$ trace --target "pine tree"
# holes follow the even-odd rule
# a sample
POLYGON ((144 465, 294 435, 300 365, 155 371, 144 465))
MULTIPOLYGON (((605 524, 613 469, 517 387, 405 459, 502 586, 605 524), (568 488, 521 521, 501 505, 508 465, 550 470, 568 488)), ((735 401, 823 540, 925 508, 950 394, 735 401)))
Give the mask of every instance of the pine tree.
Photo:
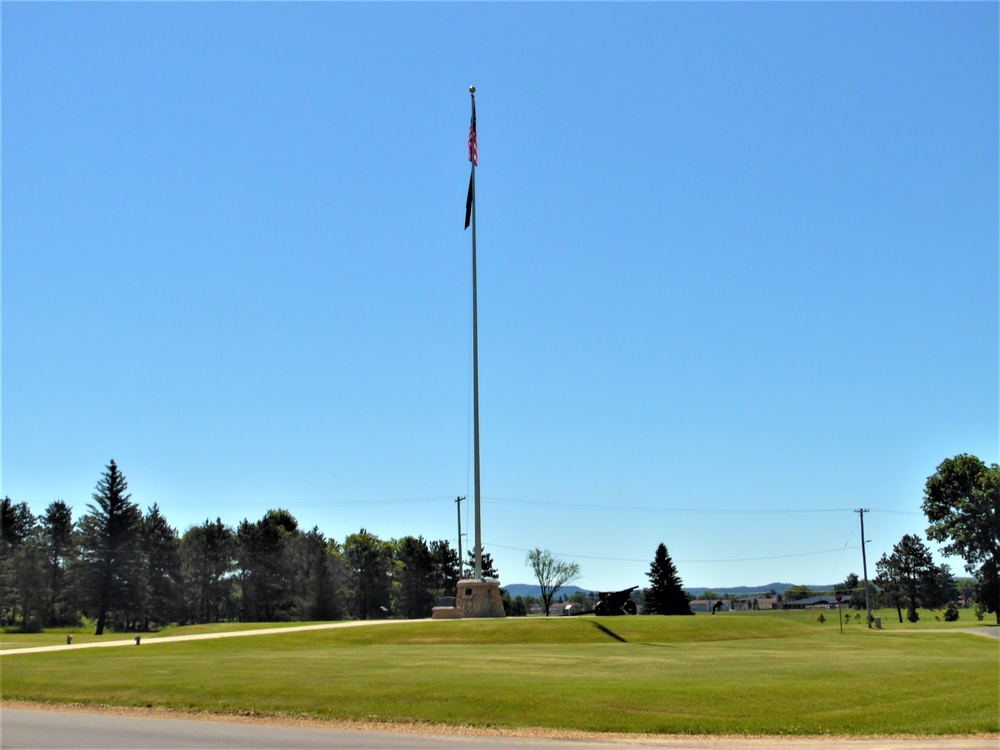
POLYGON ((234 568, 235 542, 233 530, 218 519, 213 523, 208 521, 187 531, 181 541, 181 569, 186 599, 186 619, 198 623, 219 622, 223 615, 223 610, 227 602, 231 601, 232 589, 232 579, 230 575, 234 568))
POLYGON ((396 564, 394 568, 394 612, 409 619, 429 617, 435 601, 434 576, 434 562, 430 549, 423 537, 406 536, 395 541, 394 546, 396 564))
POLYGON ((58 500, 49 505, 42 519, 42 537, 46 558, 50 596, 49 609, 46 620, 49 626, 69 624, 73 621, 67 609, 66 571, 74 553, 73 546, 73 531, 72 510, 64 501, 58 500))
POLYGON ((876 563, 877 575, 876 582, 885 597, 896 607, 900 623, 902 623, 902 606, 906 603, 908 619, 913 623, 920 619, 916 608, 922 604, 925 597, 925 584, 934 567, 930 551, 917 535, 906 535, 894 546, 892 555, 885 555, 876 563))
POLYGON ((644 613, 649 614, 676 615, 693 615, 687 596, 683 590, 681 580, 664 544, 662 542, 657 548, 654 560, 651 564, 648 576, 651 584, 645 591, 644 613))
MULTIPOLYGON (((481 571, 483 579, 499 579, 500 576, 490 553, 483 551, 481 558, 481 571)), ((467 557, 467 567, 463 574, 464 578, 473 578, 475 569, 475 554, 474 550, 469 550, 467 557)))
POLYGON ((81 542, 77 573, 77 584, 82 598, 96 618, 96 635, 102 635, 110 615, 126 625, 135 625, 141 598, 141 557, 140 550, 142 515, 138 505, 131 501, 131 495, 127 493, 128 483, 112 459, 97 485, 93 498, 96 504, 88 504, 89 511, 80 521, 80 534, 81 542))
POLYGON ((293 603, 293 576, 292 561, 289 556, 291 541, 299 535, 298 524, 290 512, 284 509, 267 510, 262 520, 254 523, 244 520, 236 530, 236 553, 241 590, 240 607, 242 621, 268 622, 289 619, 293 603))
POLYGON ((434 586, 436 597, 454 596, 457 588, 457 583, 461 576, 459 555, 456 550, 452 548, 448 540, 437 540, 430 543, 430 549, 432 557, 434 586))
POLYGON ((288 555, 290 560, 293 592, 293 603, 290 615, 292 620, 328 621, 342 619, 345 613, 344 594, 343 589, 345 581, 336 552, 336 543, 329 540, 314 526, 312 530, 299 533, 289 539, 288 555))
POLYGON ((19 571, 23 549, 30 537, 37 520, 25 502, 15 503, 6 496, 0 503, 0 626, 15 624, 16 614, 19 603, 24 613, 24 601, 19 596, 21 589, 19 571))
POLYGON ((142 525, 143 555, 145 566, 145 597, 144 628, 148 629, 151 623, 161 626, 177 621, 182 609, 180 557, 180 540, 175 529, 171 527, 160 511, 157 503, 148 509, 142 525))

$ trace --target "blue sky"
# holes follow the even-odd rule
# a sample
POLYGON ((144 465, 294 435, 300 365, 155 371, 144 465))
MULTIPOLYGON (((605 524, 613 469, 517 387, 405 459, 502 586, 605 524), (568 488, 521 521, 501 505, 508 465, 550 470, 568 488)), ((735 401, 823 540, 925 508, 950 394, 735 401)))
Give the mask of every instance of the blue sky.
POLYGON ((363 527, 387 539, 410 534, 457 542, 456 495, 472 496, 471 233, 463 231, 470 83, 477 86, 480 161, 477 176, 483 539, 506 583, 531 582, 524 553, 539 546, 581 564, 580 585, 598 590, 641 585, 661 541, 690 587, 833 582, 862 569, 857 508, 866 507, 869 567, 907 532, 923 534, 922 485, 942 459, 965 452, 998 461, 998 4, 566 3, 48 4, 2 3, 2 493, 39 511, 60 498, 82 514, 104 466, 114 457, 143 509, 156 502, 179 531, 216 516, 233 526, 280 506, 339 541, 363 527))

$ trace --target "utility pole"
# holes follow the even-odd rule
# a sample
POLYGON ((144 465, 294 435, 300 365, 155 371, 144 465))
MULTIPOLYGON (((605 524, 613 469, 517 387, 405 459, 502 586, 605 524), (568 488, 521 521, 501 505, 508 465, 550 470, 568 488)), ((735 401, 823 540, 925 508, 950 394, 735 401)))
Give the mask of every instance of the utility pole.
POLYGON ((461 503, 466 497, 460 496, 456 498, 458 514, 458 547, 459 569, 459 579, 464 578, 464 564, 463 559, 462 536, 461 503))
POLYGON ((865 598, 867 614, 867 619, 868 629, 872 628, 872 619, 871 603, 867 570, 865 537, 864 526, 864 513, 869 512, 869 509, 861 508, 854 511, 859 513, 860 518, 861 532, 863 568, 865 593, 865 598))

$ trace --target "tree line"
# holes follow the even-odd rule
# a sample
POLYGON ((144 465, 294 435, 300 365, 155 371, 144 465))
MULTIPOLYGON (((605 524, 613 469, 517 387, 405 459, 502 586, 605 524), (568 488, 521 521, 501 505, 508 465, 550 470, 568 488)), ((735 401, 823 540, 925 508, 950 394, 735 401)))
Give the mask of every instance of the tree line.
MULTIPOLYGON (((302 529, 287 509, 268 510, 259 521, 244 520, 234 529, 216 518, 177 534, 155 502, 144 514, 131 498, 125 477, 113 459, 101 475, 86 513, 74 524, 71 507, 61 500, 51 503, 41 515, 34 515, 26 503, 4 498, 0 510, 0 626, 14 626, 27 630, 92 623, 98 635, 106 629, 144 631, 177 624, 229 621, 293 621, 427 617, 439 597, 453 595, 462 573, 457 553, 447 540, 426 541, 422 536, 384 540, 363 529, 339 542, 323 535, 318 528, 302 529)), ((490 554, 483 554, 484 575, 498 577, 490 554)))
MULTIPOLYGON (((27 630, 92 623, 99 635, 107 628, 141 631, 177 624, 229 621, 292 621, 428 617, 439 598, 455 594, 459 578, 470 576, 474 561, 471 552, 463 568, 449 541, 410 536, 386 541, 363 529, 340 542, 326 537, 316 527, 305 531, 286 509, 268 510, 259 521, 244 520, 235 528, 208 519, 179 536, 155 503, 144 514, 132 499, 124 476, 113 459, 102 473, 85 514, 74 524, 72 510, 63 500, 52 502, 41 516, 34 515, 26 503, 4 498, 0 504, 0 627, 13 626, 27 630)), ((964 454, 943 461, 926 483, 922 508, 928 519, 927 538, 944 543, 943 552, 963 558, 974 584, 962 597, 974 596, 979 612, 1000 613, 1000 468, 964 454)), ((915 621, 918 607, 936 609, 958 598, 957 583, 948 566, 934 566, 929 549, 917 535, 907 535, 877 562, 872 588, 873 606, 893 607, 915 621)), ((638 595, 647 613, 690 614, 679 576, 664 544, 660 544, 649 572, 650 586, 638 595)), ((579 565, 554 559, 549 551, 535 549, 525 559, 538 577, 546 615, 559 588, 579 575, 579 565)), ((864 608, 864 591, 854 573, 842 584, 853 606, 864 608)), ((505 609, 511 615, 527 614, 529 601, 512 601, 502 589, 505 609)), ((482 554, 483 577, 500 578, 489 553, 482 554)), ((793 589, 785 593, 788 599, 812 594, 793 589)))

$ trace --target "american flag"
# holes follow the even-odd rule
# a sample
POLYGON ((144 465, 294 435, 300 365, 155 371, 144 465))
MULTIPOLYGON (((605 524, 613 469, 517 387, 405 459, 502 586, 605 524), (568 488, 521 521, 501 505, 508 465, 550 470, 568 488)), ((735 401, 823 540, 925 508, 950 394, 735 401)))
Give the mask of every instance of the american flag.
POLYGON ((473 98, 472 107, 472 113, 469 132, 468 142, 469 156, 469 160, 474 166, 478 166, 478 155, 477 132, 476 123, 475 102, 473 98))

